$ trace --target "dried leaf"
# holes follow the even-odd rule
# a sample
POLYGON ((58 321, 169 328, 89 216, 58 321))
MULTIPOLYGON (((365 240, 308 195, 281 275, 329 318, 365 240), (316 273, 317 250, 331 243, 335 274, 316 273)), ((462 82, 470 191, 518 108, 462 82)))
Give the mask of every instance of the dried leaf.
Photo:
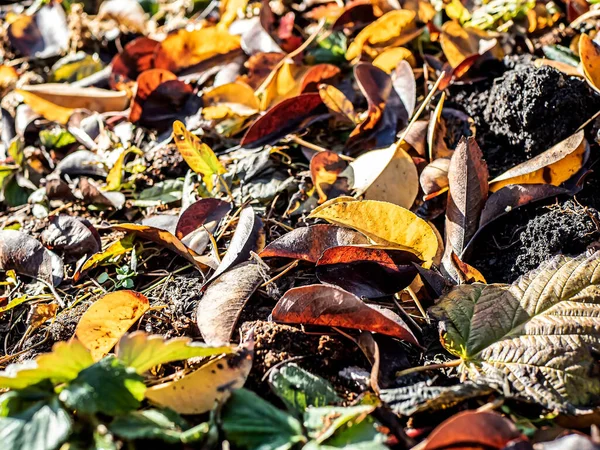
POLYGON ((511 387, 511 394, 563 412, 576 412, 579 407, 587 407, 600 396, 600 381, 593 373, 596 362, 592 353, 600 350, 600 301, 597 293, 600 282, 600 252, 573 258, 559 256, 542 264, 539 268, 523 276, 511 285, 497 284, 486 285, 477 283, 457 286, 429 310, 432 316, 439 320, 443 346, 449 351, 462 359, 461 369, 470 379, 484 378, 511 387))
POLYGON ((204 107, 202 113, 205 118, 209 120, 216 120, 233 115, 245 117, 258 113, 260 106, 259 102, 252 88, 248 85, 242 82, 238 82, 229 83, 218 86, 204 93, 202 97, 204 103, 204 107), (225 114, 219 113, 220 112, 225 112, 225 114))
POLYGON ((390 75, 398 66, 401 61, 407 61, 412 68, 416 65, 416 61, 411 51, 403 47, 396 47, 385 50, 376 57, 373 61, 373 65, 379 68, 390 75))
MULTIPOLYGON (((457 21, 448 21, 443 25, 440 37, 440 43, 445 56, 452 68, 455 68, 468 58, 474 55, 480 55, 493 48, 497 45, 497 40, 486 32, 475 28, 468 28, 462 27, 457 21)), ((499 50, 498 54, 501 54, 501 50, 499 50)))
POLYGON ((149 308, 149 303, 147 298, 141 294, 130 290, 122 290, 107 294, 94 302, 81 317, 78 324, 74 335, 91 353, 94 360, 98 361, 110 351, 133 324, 137 322, 149 308))
POLYGON ((63 264, 61 259, 57 255, 43 247, 41 243, 34 238, 20 231, 6 229, 0 231, 0 270, 12 270, 25 275, 43 280, 50 284, 56 285, 60 284, 63 278, 63 264))
POLYGON ((420 184, 425 196, 425 200, 428 200, 447 191, 449 187, 448 172, 450 168, 451 158, 437 158, 426 166, 421 173, 420 178, 420 184))
POLYGON ((358 119, 353 105, 343 93, 333 86, 326 84, 319 86, 318 91, 323 102, 329 110, 345 118, 351 123, 356 123, 358 119))
POLYGON ((249 259, 251 252, 259 252, 264 248, 265 242, 265 233, 261 219, 255 213, 250 205, 241 210, 237 227, 228 247, 227 253, 212 276, 211 280, 215 279, 230 268, 249 259))
POLYGON ((329 191, 331 191, 339 176, 349 164, 341 158, 337 153, 327 151, 315 154, 310 162, 310 166, 311 178, 319 196, 319 205, 327 200, 329 191))
POLYGON ((178 150, 191 169, 200 174, 209 191, 213 191, 213 177, 226 173, 225 169, 209 146, 201 142, 199 138, 188 131, 182 122, 176 121, 173 126, 174 139, 178 150))
POLYGON ((385 334, 418 345, 418 342, 406 324, 392 311, 367 305, 355 295, 334 286, 320 285, 308 285, 288 290, 279 301, 272 312, 272 317, 275 322, 348 328, 385 334))
POLYGON ((558 143, 549 149, 525 162, 516 166, 490 181, 490 191, 495 192, 507 185, 520 184, 549 184, 557 186, 572 177, 582 166, 586 158, 587 146, 583 130, 582 130, 558 143))
POLYGON ((112 72, 110 82, 112 89, 119 87, 122 82, 126 84, 134 82, 142 72, 153 68, 155 50, 160 43, 152 39, 143 36, 133 40, 125 45, 122 52, 116 55, 113 59, 111 63, 112 72))
POLYGON ((204 198, 190 205, 180 216, 176 225, 175 235, 181 240, 191 233, 202 227, 203 225, 208 227, 209 231, 214 230, 220 221, 228 214, 231 209, 232 205, 228 202, 222 200, 211 198, 204 198), (211 225, 213 222, 215 225, 211 225))
POLYGON ((96 231, 91 224, 87 224, 77 218, 62 214, 50 217, 50 223, 46 229, 41 233, 41 240, 46 247, 52 250, 69 253, 66 256, 73 260, 79 259, 81 256, 95 253, 99 251, 101 247, 100 239, 96 231))
POLYGON ((135 238, 135 234, 131 234, 109 245, 106 249, 95 254, 88 258, 84 264, 77 270, 73 276, 74 281, 78 281, 83 273, 95 267, 103 262, 132 251, 134 246, 133 242, 135 238))
POLYGON ((430 225, 405 208, 390 203, 371 200, 349 202, 345 201, 330 204, 324 203, 319 210, 314 210, 309 217, 324 219, 335 224, 351 227, 364 234, 375 242, 380 244, 411 251, 421 258, 426 266, 432 262, 438 250, 438 238, 430 225))
POLYGON ((221 344, 230 342, 233 336, 233 332, 238 319, 246 303, 257 288, 264 280, 261 272, 261 268, 258 264, 251 262, 246 262, 232 268, 212 281, 198 304, 196 312, 196 319, 198 327, 205 342, 209 344, 221 344))
POLYGON ((355 231, 345 228, 332 225, 310 225, 312 226, 297 228, 291 231, 270 243, 260 254, 261 258, 274 257, 280 257, 303 260, 316 263, 323 253, 329 248, 346 245, 355 245, 368 244, 369 242, 365 236, 355 231))
POLYGON ((216 404, 224 402, 233 390, 241 388, 244 384, 252 366, 254 351, 254 343, 251 341, 243 346, 238 352, 213 360, 194 371, 179 379, 148 388, 146 392, 146 398, 150 401, 163 407, 168 407, 181 414, 201 414, 212 410, 216 404))
MULTIPOLYGON (((412 117, 416 107, 417 89, 415 77, 411 65, 405 61, 401 61, 391 73, 393 88, 400 97, 409 117, 412 117)), ((410 143, 409 136, 407 135, 404 140, 410 143)), ((414 129, 416 124, 412 124, 414 129)))
POLYGON ((132 333, 124 335, 119 341, 115 352, 118 359, 128 367, 134 368, 138 374, 143 374, 152 368, 161 364, 197 357, 206 357, 215 355, 232 353, 235 349, 229 346, 216 347, 197 342, 192 342, 190 338, 180 338, 166 339, 162 336, 156 335, 150 335, 141 331, 137 331, 132 333))
POLYGON ((585 77, 596 90, 600 89, 600 46, 593 41, 588 35, 584 33, 579 37, 579 54, 585 77))
POLYGON ((359 297, 376 298, 394 294, 409 286, 416 276, 418 272, 413 263, 421 264, 421 260, 411 252, 394 249, 372 248, 356 246, 337 246, 324 251, 317 263, 316 276, 322 283, 335 285, 359 297))
POLYGON ((458 276, 459 285, 460 284, 478 282, 482 283, 486 283, 486 279, 477 269, 462 261, 456 254, 457 253, 451 252, 450 263, 454 271, 458 276))
POLYGON ((50 102, 35 94, 18 88, 15 92, 19 94, 23 99, 24 103, 28 105, 35 113, 50 121, 53 121, 63 125, 66 125, 74 111, 73 109, 60 106, 50 102))
POLYGON ((478 229, 480 217, 488 196, 488 170, 481 151, 474 138, 461 139, 450 162, 448 175, 449 185, 448 204, 446 214, 445 230, 446 236, 444 262, 444 267, 449 271, 451 252, 454 252, 461 257, 466 247, 478 229))
POLYGON ((303 76, 300 82, 300 93, 319 92, 319 85, 326 83, 335 84, 336 79, 340 77, 341 71, 337 66, 330 64, 318 64, 311 67, 303 76))
POLYGON ((102 113, 112 111, 122 111, 127 108, 129 102, 129 98, 126 92, 109 90, 90 87, 77 87, 69 84, 61 83, 45 83, 45 84, 22 86, 21 92, 25 92, 38 97, 46 101, 63 108, 74 109, 87 109, 91 111, 102 113))

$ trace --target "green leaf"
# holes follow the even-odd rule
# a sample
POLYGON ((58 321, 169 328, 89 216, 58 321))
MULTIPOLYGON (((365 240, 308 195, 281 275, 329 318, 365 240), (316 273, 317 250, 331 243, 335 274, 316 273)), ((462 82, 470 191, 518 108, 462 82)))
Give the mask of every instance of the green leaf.
POLYGON ((579 66, 580 60, 577 54, 572 51, 567 47, 559 45, 555 45, 551 46, 543 46, 542 50, 545 56, 549 59, 560 62, 568 64, 575 67, 579 66))
POLYGON ((88 55, 83 52, 77 52, 76 54, 66 56, 53 65, 51 70, 50 79, 51 82, 75 82, 87 77, 103 69, 103 64, 96 55, 88 55))
POLYGON ((12 364, 7 367, 5 371, 0 372, 0 388, 22 389, 36 384, 44 380, 49 380, 55 383, 61 383, 68 382, 76 378, 80 372, 94 363, 90 352, 78 340, 74 340, 67 342, 60 342, 54 345, 52 352, 40 355, 34 360, 19 364, 12 364))
POLYGON ((77 378, 61 391, 59 398, 69 407, 85 414, 103 413, 112 416, 123 414, 139 408, 146 389, 141 376, 113 356, 108 356, 81 372, 77 378))
POLYGON ((570 412, 596 402, 600 396, 600 379, 592 374, 597 367, 592 352, 600 352, 600 251, 590 255, 585 254, 574 258, 560 256, 544 263, 537 269, 525 275, 511 285, 495 284, 491 285, 475 284, 457 286, 429 311, 440 323, 442 342, 446 349, 462 359, 461 369, 465 375, 474 380, 482 376, 500 385, 511 386, 515 395, 559 411, 570 412))
POLYGON ((142 207, 156 206, 158 205, 165 204, 181 200, 184 181, 177 179, 172 180, 167 180, 157 183, 153 186, 140 192, 138 198, 132 202, 135 206, 142 207))
POLYGON ((3 192, 4 196, 4 201, 8 206, 13 207, 23 205, 27 203, 29 196, 33 191, 26 186, 22 186, 19 180, 20 174, 16 173, 6 181, 3 192))
POLYGON ((66 440, 70 433, 72 424, 69 414, 60 405, 55 397, 48 402, 38 402, 26 410, 18 414, 0 418, 0 442, 2 442, 2 448, 13 450, 54 450, 66 440))
POLYGON ((66 130, 62 129, 59 126, 54 128, 40 131, 39 135, 41 144, 45 147, 49 149, 59 149, 66 146, 77 142, 74 136, 66 130))
POLYGON ((319 41, 318 46, 308 52, 307 59, 311 64, 328 63, 339 63, 345 60, 345 55, 347 48, 347 39, 343 32, 332 32, 326 39, 319 41))
POLYGON ((339 431, 341 431, 348 426, 356 425, 366 418, 375 409, 375 405, 361 405, 349 407, 331 407, 333 406, 314 408, 308 408, 304 414, 304 425, 308 432, 308 436, 320 444, 330 438, 339 431))
POLYGON ((301 368, 296 363, 290 363, 272 371, 269 378, 269 382, 275 394, 279 396, 289 409, 294 412, 303 413, 308 406, 324 406, 339 402, 341 399, 331 384, 322 378, 314 375, 301 368))
POLYGON ((166 340, 161 336, 155 335, 151 336, 143 332, 138 331, 124 336, 120 341, 116 352, 117 358, 127 366, 135 369, 137 373, 141 374, 153 367, 162 364, 194 357, 204 357, 231 353, 236 349, 231 346, 210 346, 203 343, 193 342, 188 338, 177 338, 166 340))
POLYGON ((184 420, 175 412, 167 409, 162 410, 154 409, 144 411, 134 412, 127 415, 116 418, 111 424, 109 428, 111 432, 123 439, 132 441, 140 439, 151 440, 160 440, 172 444, 192 442, 196 440, 201 440, 209 430, 209 423, 202 423, 192 428, 190 428, 188 423, 184 420), (197 439, 194 440, 188 440, 192 435, 197 439))
POLYGON ((232 393, 222 412, 222 427, 227 440, 231 441, 236 447, 254 450, 284 450, 289 449, 295 444, 306 440, 302 433, 302 426, 296 419, 275 407, 252 392, 244 389, 239 389, 232 393))

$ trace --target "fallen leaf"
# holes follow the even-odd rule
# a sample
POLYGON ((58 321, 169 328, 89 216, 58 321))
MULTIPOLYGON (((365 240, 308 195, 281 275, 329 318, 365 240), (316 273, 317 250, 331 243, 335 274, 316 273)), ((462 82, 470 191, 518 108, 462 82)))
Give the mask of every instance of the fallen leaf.
POLYGON ((255 213, 251 206, 244 207, 240 214, 238 224, 229 245, 227 252, 216 270, 211 277, 211 281, 215 279, 230 268, 249 259, 252 251, 258 253, 264 248, 265 242, 265 233, 262 221, 255 213))
POLYGON ((134 246, 133 242, 135 239, 135 234, 131 234, 109 245, 106 249, 95 254, 88 258, 82 266, 77 270, 73 276, 74 281, 78 281, 83 273, 93 268, 106 261, 132 251, 134 246))
POLYGON ((288 134, 292 133, 303 126, 312 119, 326 112, 319 93, 308 93, 284 100, 273 107, 253 123, 242 139, 240 144, 245 147, 254 148, 273 143, 288 134))
POLYGON ((332 30, 337 31, 341 30, 345 28, 351 29, 360 28, 365 25, 375 21, 377 17, 374 12, 373 4, 369 3, 352 2, 345 5, 345 7, 336 19, 332 26, 332 30))
POLYGON ((154 67, 158 69, 165 69, 172 72, 176 72, 204 61, 214 56, 221 54, 225 54, 240 48, 240 37, 232 35, 221 27, 205 27, 203 28, 189 31, 183 28, 171 34, 159 44, 155 52, 154 67))
POLYGON ((87 109, 95 112, 102 113, 112 111, 122 111, 127 108, 129 101, 127 93, 122 91, 114 91, 90 87, 78 87, 64 83, 46 83, 44 84, 23 86, 19 92, 27 92, 62 108, 77 109, 87 109))
POLYGON ((81 317, 75 331, 74 337, 82 343, 91 353, 93 359, 97 361, 108 354, 126 332, 142 317, 149 307, 148 299, 140 293, 128 290, 122 290, 106 294, 92 304, 81 317))
POLYGON ((411 51, 403 47, 396 47, 385 50, 376 57, 373 61, 373 65, 379 68, 390 75, 397 67, 401 61, 407 61, 412 68, 416 65, 416 61, 411 51))
POLYGON ((338 287, 323 285, 307 285, 288 290, 278 302, 272 312, 272 317, 275 322, 347 328, 375 332, 398 338, 414 344, 419 345, 416 339, 406 324, 392 311, 365 304, 360 298, 338 287))
MULTIPOLYGON (((497 40, 488 33, 484 31, 473 28, 468 28, 461 26, 457 21, 447 21, 442 27, 440 38, 440 43, 445 56, 452 68, 455 68, 468 58, 474 55, 480 55, 497 46, 497 40)), ((501 56, 501 50, 496 52, 501 56)))
POLYGON ((413 33, 409 33, 414 27, 414 23, 416 15, 415 11, 405 10, 402 9, 388 12, 364 28, 354 39, 350 45, 346 53, 346 59, 351 60, 356 59, 363 51, 372 57, 376 56, 378 47, 388 47, 392 45, 400 46, 409 41, 414 37, 413 33))
POLYGON ((117 22, 117 24, 132 32, 143 34, 146 30, 148 18, 141 4, 135 0, 108 0, 101 3, 97 16, 98 20, 104 20, 111 19, 117 22))
POLYGON ((452 276, 451 252, 455 252, 461 259, 469 242, 478 230, 480 217, 488 196, 488 183, 489 173, 480 148, 472 137, 466 139, 463 137, 457 146, 450 162, 448 174, 449 187, 448 202, 446 211, 445 232, 446 237, 443 264, 452 276))
POLYGON ((113 59, 111 63, 112 72, 110 82, 112 88, 116 89, 123 83, 133 83, 142 72, 153 68, 154 64, 154 55, 156 47, 160 44, 158 41, 142 36, 133 40, 125 45, 122 52, 116 55, 113 59))
POLYGON ((311 67, 302 77, 300 81, 300 93, 318 92, 319 85, 325 83, 334 84, 336 79, 340 77, 341 71, 337 66, 330 64, 318 64, 311 67))
POLYGON ((330 151, 315 153, 310 162, 310 166, 311 178, 319 196, 319 205, 327 200, 329 191, 331 191, 338 179, 338 176, 345 170, 348 165, 338 154, 330 151))
POLYGON ((222 200, 211 198, 205 198, 199 200, 192 204, 180 215, 176 225, 175 235, 178 239, 182 239, 191 233, 202 227, 204 225, 208 226, 214 230, 222 218, 223 218, 230 212, 232 205, 228 202, 222 200), (214 227, 209 224, 215 223, 214 227))
POLYGON ((46 247, 52 250, 68 253, 65 255, 71 260, 78 260, 81 256, 92 254, 98 252, 101 247, 99 236, 91 224, 86 224, 77 218, 62 214, 50 217, 50 223, 46 229, 41 233, 41 240, 46 247))
POLYGON ((394 249, 372 248, 356 246, 337 246, 324 251, 316 266, 316 277, 323 283, 337 286, 359 297, 376 298, 395 294, 410 285, 418 273, 413 263, 421 264, 421 260, 411 252, 394 249))
POLYGON ((260 106, 258 99, 254 94, 254 90, 250 86, 242 82, 239 81, 225 84, 213 88, 202 95, 204 106, 202 113, 205 118, 209 120, 216 120, 233 115, 245 117, 258 113, 260 106), (226 115, 216 113, 222 110, 225 111, 226 115))
POLYGON ((34 238, 20 231, 6 229, 0 231, 0 269, 5 271, 8 270, 14 270, 18 273, 43 280, 55 286, 61 283, 63 278, 63 264, 61 259, 54 253, 44 248, 40 242, 34 238))
POLYGON ((201 414, 212 410, 216 404, 224 402, 230 396, 231 392, 242 387, 251 370, 254 353, 254 342, 250 341, 242 346, 236 353, 228 354, 221 358, 213 360, 179 379, 150 387, 146 391, 146 398, 151 402, 171 409, 181 414, 201 414))
POLYGON ((198 357, 205 357, 232 353, 235 349, 229 346, 223 346, 217 347, 193 341, 189 338, 183 337, 167 339, 159 335, 150 335, 141 331, 136 331, 125 335, 118 342, 115 353, 118 359, 128 367, 135 369, 138 374, 142 374, 156 366, 175 361, 198 357))
POLYGON ((73 109, 60 106, 52 103, 33 93, 25 91, 21 89, 17 89, 15 92, 19 94, 23 99, 24 103, 28 105, 35 113, 50 121, 53 121, 63 125, 66 125, 74 111, 73 109))
POLYGON ((40 328, 43 324, 49 320, 53 320, 56 316, 58 309, 59 305, 56 303, 44 304, 46 303, 38 303, 34 305, 31 305, 29 313, 27 318, 27 322, 33 330, 40 328))
POLYGON ((297 228, 289 232, 273 241, 259 254, 261 258, 276 257, 281 257, 293 259, 299 259, 316 263, 326 249, 339 246, 369 244, 368 239, 362 234, 347 228, 340 227, 333 225, 312 225, 310 226, 297 228))
POLYGON ((588 35, 584 33, 579 37, 579 54, 585 77, 596 90, 600 89, 600 46, 593 41, 588 35))
POLYGON ((521 164, 516 166, 490 181, 490 191, 495 192, 507 185, 520 184, 549 184, 557 186, 571 178, 582 166, 586 157, 587 147, 583 129, 538 155, 521 164))
POLYGON ((258 264, 251 262, 246 262, 232 268, 212 281, 204 293, 198 304, 196 311, 196 322, 205 342, 209 344, 221 344, 230 342, 233 336, 233 332, 238 319, 246 303, 257 288, 264 281, 261 268, 258 264))
POLYGON ((167 231, 152 227, 143 225, 122 223, 118 225, 113 225, 111 228, 115 230, 134 233, 138 236, 156 243, 170 250, 191 262, 198 270, 202 272, 208 269, 207 259, 197 254, 187 247, 178 239, 174 235, 167 231))
POLYGON ((439 158, 452 157, 453 151, 449 149, 445 141, 446 129, 445 122, 442 116, 442 114, 447 93, 443 92, 430 119, 427 130, 427 143, 429 151, 429 160, 432 161, 439 158))
POLYGON ((173 125, 173 129, 174 139, 178 150, 191 169, 200 174, 209 191, 213 191, 213 177, 226 173, 225 169, 209 146, 201 142, 199 138, 188 131, 182 122, 176 121, 173 125))
POLYGON ((454 270, 454 271, 458 276, 458 280, 459 284, 478 282, 482 283, 486 283, 486 279, 477 269, 462 261, 456 254, 457 253, 451 252, 450 262, 451 266, 454 270))
MULTIPOLYGON (((391 73, 392 84, 394 89, 399 96, 408 114, 408 118, 412 117, 416 107, 417 89, 415 77, 411 65, 405 61, 401 61, 391 73)), ((405 136, 405 141, 409 143, 409 135, 405 136)), ((413 131, 415 128, 415 124, 413 124, 413 131)))
POLYGON ((600 252, 570 258, 558 256, 544 263, 537 269, 523 276, 511 285, 499 284, 486 285, 478 283, 457 286, 440 300, 438 304, 430 309, 430 314, 439 321, 443 347, 463 360, 460 369, 470 379, 494 380, 511 387, 510 394, 564 412, 572 412, 590 406, 600 393, 600 380, 592 375, 596 362, 592 353, 600 350, 600 304, 596 293, 599 283, 600 252))
POLYGON ((122 151, 113 166, 110 170, 106 178, 107 185, 106 188, 108 191, 112 191, 119 190, 122 183, 123 171, 125 159, 129 154, 133 153, 141 157, 144 153, 139 149, 135 147, 131 147, 122 151))
POLYGON ((319 85, 318 92, 323 102, 330 111, 338 114, 346 119, 351 123, 356 123, 358 119, 353 105, 343 93, 333 86, 327 84, 319 85))
POLYGON ((503 450, 509 442, 522 437, 516 426, 509 420, 497 413, 488 411, 464 411, 451 417, 434 429, 427 439, 423 450, 442 450, 450 448, 481 448, 503 450))
POLYGON ((420 185, 425 195, 424 199, 428 200, 442 194, 448 190, 449 186, 448 173, 450 166, 451 158, 438 158, 429 163, 423 170, 420 175, 420 185))
POLYGON ((322 205, 320 210, 314 210, 309 217, 324 219, 335 224, 352 228, 364 234, 378 244, 388 245, 413 252, 423 260, 426 267, 432 262, 438 251, 438 239, 431 226, 425 221, 406 209, 390 203, 371 200, 349 202, 345 201, 322 205))
POLYGON ((60 174, 64 174, 76 176, 87 175, 101 177, 107 176, 107 173, 103 164, 99 156, 92 152, 87 150, 78 150, 72 153, 71 153, 61 160, 56 167, 55 171, 60 174))
POLYGON ((389 202, 409 209, 413 204, 418 194, 419 188, 419 179, 417 169, 412 158, 401 148, 393 145, 386 149, 372 150, 361 155, 354 161, 350 163, 354 174, 354 188, 357 196, 364 195, 365 200, 376 200, 389 202))
POLYGON ((90 204, 100 205, 105 207, 114 208, 118 210, 124 207, 125 201, 125 197, 123 193, 119 192, 114 192, 102 191, 99 185, 89 178, 79 178, 79 193, 84 201, 90 204))

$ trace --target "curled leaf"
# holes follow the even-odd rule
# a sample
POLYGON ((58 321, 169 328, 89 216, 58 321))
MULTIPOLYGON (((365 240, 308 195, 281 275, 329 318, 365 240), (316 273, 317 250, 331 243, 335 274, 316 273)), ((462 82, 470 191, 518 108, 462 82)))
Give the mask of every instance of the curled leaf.
POLYGON ((319 195, 319 203, 321 204, 328 199, 328 195, 325 191, 330 191, 337 180, 339 175, 345 170, 348 165, 349 164, 336 153, 328 151, 326 152, 321 152, 314 155, 310 162, 310 170, 313 183, 319 195))

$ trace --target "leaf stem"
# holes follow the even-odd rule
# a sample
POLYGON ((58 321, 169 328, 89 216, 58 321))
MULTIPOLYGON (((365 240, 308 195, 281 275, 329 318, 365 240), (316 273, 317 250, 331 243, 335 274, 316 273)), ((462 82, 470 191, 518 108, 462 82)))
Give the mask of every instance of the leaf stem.
POLYGON ((452 360, 444 363, 438 364, 434 364, 423 366, 419 366, 403 370, 396 373, 396 377, 401 377, 410 374, 430 370, 435 370, 445 368, 450 368, 457 367, 463 362, 461 358, 456 360, 452 360))
POLYGON ((233 204, 234 203, 234 199, 232 194, 227 184, 223 178, 222 178, 221 174, 217 174, 219 180, 223 186, 227 193, 229 197, 230 202, 233 204))

